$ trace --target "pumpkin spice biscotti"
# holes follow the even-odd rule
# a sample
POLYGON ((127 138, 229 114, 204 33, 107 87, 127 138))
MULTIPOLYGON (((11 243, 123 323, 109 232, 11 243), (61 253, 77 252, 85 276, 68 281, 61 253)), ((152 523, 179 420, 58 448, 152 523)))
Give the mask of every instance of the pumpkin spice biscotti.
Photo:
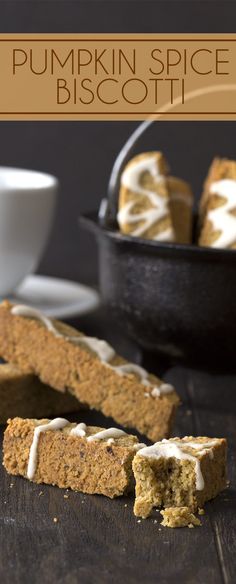
POLYGON ((141 446, 136 437, 116 428, 105 429, 97 427, 89 427, 82 423, 69 423, 66 419, 58 418, 51 420, 43 419, 43 420, 14 418, 8 421, 8 425, 4 435, 3 449, 4 453, 3 464, 9 474, 20 475, 34 482, 50 484, 90 494, 101 494, 111 498, 123 495, 133 487, 132 460, 137 449, 141 446))
POLYGON ((200 228, 199 245, 219 248, 236 249, 236 161, 216 158, 211 165, 206 181, 205 181, 203 194, 200 203, 200 228))
POLYGON ((33 373, 39 377, 41 381, 60 391, 68 390, 81 402, 100 411, 105 415, 113 418, 117 423, 130 428, 134 428, 154 441, 169 435, 179 399, 173 387, 160 381, 156 376, 148 373, 142 368, 125 360, 116 354, 112 347, 104 341, 85 336, 73 328, 58 321, 53 321, 47 318, 37 311, 21 305, 13 305, 5 300, 0 306, 0 354, 5 360, 17 365, 24 372, 33 373))
POLYGON ((153 507, 164 507, 181 508, 179 519, 183 518, 183 508, 188 508, 193 512, 202 507, 205 502, 213 498, 226 488, 226 439, 199 437, 184 437, 164 440, 146 448, 142 448, 136 455, 133 461, 133 469, 136 482, 136 496, 134 508, 135 515, 145 518, 150 515, 153 507))
POLYGON ((81 410, 81 404, 70 393, 62 394, 41 382, 37 377, 32 374, 22 373, 16 366, 9 363, 0 364, 0 424, 6 423, 8 418, 17 416, 24 417, 45 417, 71 413, 81 410))
POLYGON ((117 218, 122 233, 153 240, 165 242, 175 241, 181 243, 190 243, 192 234, 192 214, 193 196, 189 185, 182 179, 168 175, 168 166, 162 153, 153 151, 140 154, 129 161, 121 176, 121 184, 119 196, 119 210, 117 218))

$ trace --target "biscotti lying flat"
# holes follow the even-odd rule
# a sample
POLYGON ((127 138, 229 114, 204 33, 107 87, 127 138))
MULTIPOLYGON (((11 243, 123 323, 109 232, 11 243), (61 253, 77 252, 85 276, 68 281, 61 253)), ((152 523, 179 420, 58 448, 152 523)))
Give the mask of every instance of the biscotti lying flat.
POLYGON ((0 354, 5 360, 17 365, 23 372, 36 374, 41 381, 60 391, 68 390, 81 402, 100 411, 107 416, 111 416, 118 423, 130 428, 134 428, 154 441, 169 435, 179 399, 177 394, 172 386, 165 384, 153 375, 149 374, 139 366, 129 363, 115 353, 111 346, 104 341, 84 336, 76 330, 58 321, 52 321, 44 316, 39 312, 25 306, 11 305, 7 300, 0 305, 0 354))
POLYGON ((31 374, 22 373, 16 366, 7 363, 5 364, 0 364, 0 423, 6 423, 8 418, 17 416, 24 417, 46 417, 75 412, 81 409, 81 404, 70 394, 62 394, 56 391, 47 385, 41 383, 37 377, 31 374))
POLYGON ((136 484, 136 496, 134 508, 135 515, 145 518, 150 515, 153 507, 188 507, 192 512, 202 507, 205 502, 213 498, 226 487, 226 440, 201 437, 196 438, 186 437, 182 439, 176 438, 159 442, 138 452, 133 461, 133 468, 136 484))
POLYGON ((8 473, 22 476, 37 483, 43 483, 56 485, 62 488, 68 488, 90 494, 101 494, 111 498, 122 495, 133 487, 132 460, 139 445, 136 437, 114 428, 106 430, 98 427, 89 427, 82 423, 75 425, 62 418, 56 418, 52 420, 35 420, 16 418, 8 421, 8 426, 5 432, 3 448, 4 452, 3 463, 8 473))
POLYGON ((204 186, 204 190, 200 204, 200 231, 199 244, 203 246, 207 246, 215 248, 227 248, 236 249, 236 161, 215 158, 211 166, 204 186))
POLYGON ((166 242, 175 241, 181 243, 187 243, 191 242, 192 226, 192 211, 193 197, 189 185, 184 181, 178 178, 168 176, 168 166, 161 152, 146 152, 135 157, 127 164, 121 176, 121 185, 119 199, 119 210, 117 218, 122 233, 153 240, 166 242))

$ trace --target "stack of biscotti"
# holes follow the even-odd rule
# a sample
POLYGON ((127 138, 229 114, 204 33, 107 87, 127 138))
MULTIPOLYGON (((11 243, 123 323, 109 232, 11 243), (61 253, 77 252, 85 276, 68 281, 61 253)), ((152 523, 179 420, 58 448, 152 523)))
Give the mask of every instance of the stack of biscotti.
POLYGON ((129 435, 120 429, 114 428, 105 429, 96 427, 88 427, 84 423, 74 424, 62 418, 51 420, 35 420, 15 418, 9 421, 4 437, 4 454, 3 463, 8 473, 25 477, 34 482, 51 484, 90 494, 100 494, 114 498, 134 489, 134 477, 136 482, 136 496, 134 508, 135 515, 145 518, 150 515, 153 507, 165 508, 161 513, 164 518, 162 525, 170 527, 179 527, 200 525, 200 520, 193 514, 198 510, 200 515, 204 513, 202 508, 205 502, 215 497, 226 487, 226 443, 224 439, 197 437, 176 438, 159 442, 150 447, 138 442, 136 436, 129 435))
POLYGON ((121 182, 119 198, 119 210, 117 218, 122 233, 153 240, 167 242, 190 243, 192 232, 192 214, 193 196, 190 186, 184 180, 168 175, 168 166, 162 153, 153 151, 140 154, 133 158, 126 166, 121 176, 121 182))
POLYGON ((57 390, 63 392, 67 391, 76 397, 80 402, 100 411, 106 416, 110 416, 118 423, 126 427, 134 428, 154 441, 169 436, 179 399, 177 394, 173 387, 164 383, 154 375, 150 374, 142 368, 127 361, 115 353, 111 346, 104 341, 85 336, 73 328, 58 321, 53 321, 45 317, 42 313, 25 306, 12 305, 7 300, 0 305, 0 356, 9 362, 17 366, 23 372, 36 375, 42 382, 57 390))
POLYGON ((18 367, 9 363, 0 364, 0 424, 6 423, 8 418, 17 416, 29 418, 54 416, 71 413, 81 410, 81 405, 75 397, 67 393, 61 394, 50 387, 44 384, 35 375, 22 372, 18 367))
POLYGON ((236 161, 216 158, 213 162, 209 170, 204 186, 203 194, 201 198, 199 215, 200 217, 200 229, 199 244, 203 246, 207 246, 215 248, 223 248, 236 249, 236 161))

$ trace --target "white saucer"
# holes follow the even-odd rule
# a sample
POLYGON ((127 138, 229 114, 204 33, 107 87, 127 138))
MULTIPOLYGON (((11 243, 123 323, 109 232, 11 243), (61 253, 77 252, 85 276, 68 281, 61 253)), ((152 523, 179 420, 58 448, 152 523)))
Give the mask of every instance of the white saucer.
POLYGON ((81 284, 61 279, 38 275, 29 275, 17 289, 15 293, 11 296, 10 300, 15 303, 27 304, 45 313, 47 316, 55 318, 67 318, 85 314, 93 310, 99 306, 100 302, 99 294, 91 288, 81 284))

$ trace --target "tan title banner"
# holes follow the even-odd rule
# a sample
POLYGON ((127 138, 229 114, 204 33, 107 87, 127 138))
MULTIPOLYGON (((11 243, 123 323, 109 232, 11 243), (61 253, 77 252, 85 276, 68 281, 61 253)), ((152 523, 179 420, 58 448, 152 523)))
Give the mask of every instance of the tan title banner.
POLYGON ((0 62, 1 80, 0 103, 0 119, 36 120, 136 120, 151 117, 164 120, 217 119, 236 119, 236 34, 145 34, 29 34, 7 35, 1 34, 0 39, 0 62))

